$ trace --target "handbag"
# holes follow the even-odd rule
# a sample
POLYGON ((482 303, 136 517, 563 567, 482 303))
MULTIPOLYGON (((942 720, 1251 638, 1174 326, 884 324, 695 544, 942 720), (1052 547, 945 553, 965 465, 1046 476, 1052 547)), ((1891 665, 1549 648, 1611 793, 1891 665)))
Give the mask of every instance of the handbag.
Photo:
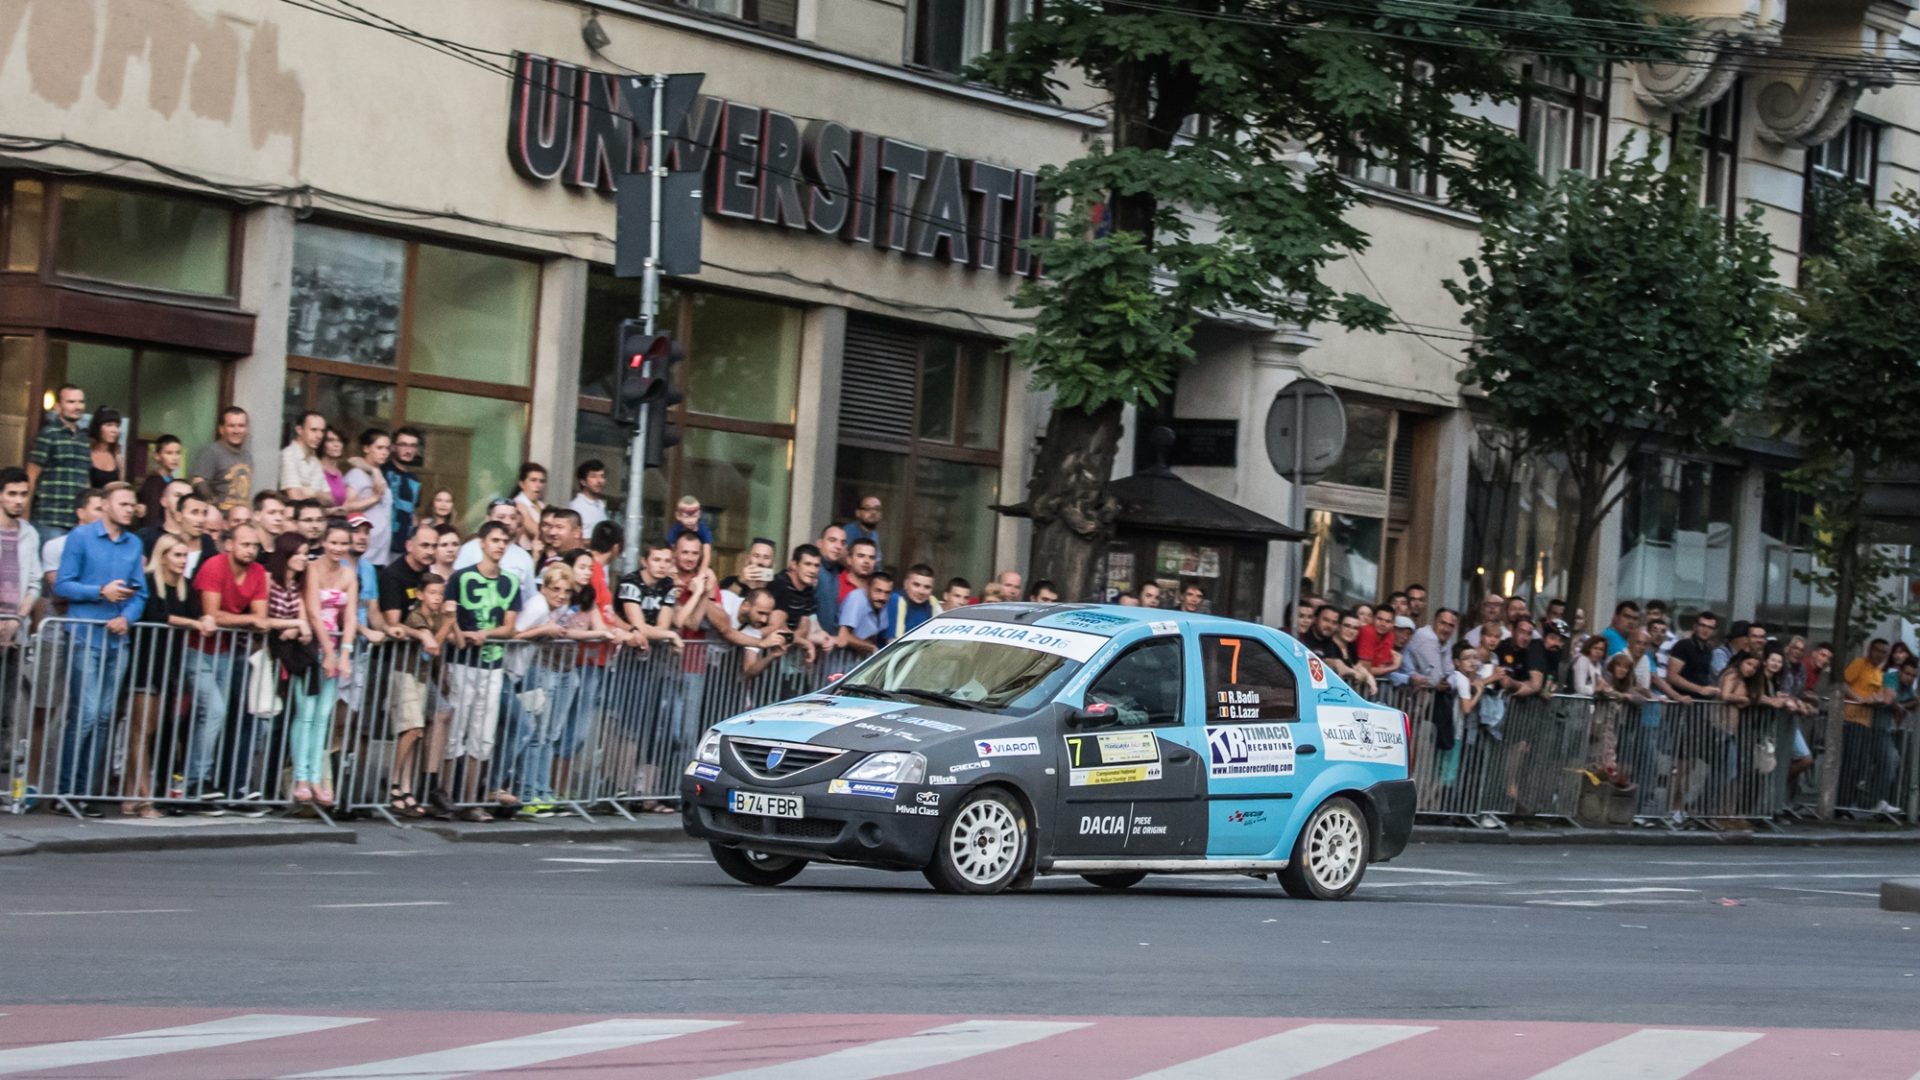
POLYGON ((544 687, 537 687, 517 693, 517 699, 522 710, 528 717, 540 717, 546 712, 548 701, 548 690, 544 687))
POLYGON ((1777 748, 1772 736, 1761 738, 1756 745, 1753 757, 1753 766, 1756 773, 1762 775, 1771 774, 1777 767, 1777 748))
POLYGON ((278 691, 279 678, 273 658, 266 647, 262 647, 248 656, 249 683, 246 701, 248 714, 259 716, 277 715, 283 709, 283 702, 278 691))

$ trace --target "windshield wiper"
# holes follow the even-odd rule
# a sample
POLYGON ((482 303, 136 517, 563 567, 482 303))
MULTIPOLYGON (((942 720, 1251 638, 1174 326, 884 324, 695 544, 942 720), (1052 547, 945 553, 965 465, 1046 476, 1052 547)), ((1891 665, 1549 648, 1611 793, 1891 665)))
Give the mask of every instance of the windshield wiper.
POLYGON ((978 711, 980 707, 977 703, 964 700, 940 692, 915 688, 901 688, 890 692, 896 695, 918 699, 949 707, 966 711, 978 711))
POLYGON ((831 692, 851 696, 862 696, 894 701, 906 700, 900 692, 891 691, 878 687, 865 684, 842 684, 830 688, 831 692))

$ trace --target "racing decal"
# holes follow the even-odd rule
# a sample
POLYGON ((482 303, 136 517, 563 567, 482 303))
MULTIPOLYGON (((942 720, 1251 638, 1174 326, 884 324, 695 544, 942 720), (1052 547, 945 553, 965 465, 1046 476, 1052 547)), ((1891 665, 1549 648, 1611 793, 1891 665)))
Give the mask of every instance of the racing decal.
POLYGON ((691 763, 686 770, 686 774, 701 780, 710 781, 717 780, 720 774, 720 769, 714 765, 696 761, 691 763))
POLYGON ((890 715, 887 719, 890 723, 903 724, 926 729, 946 734, 958 733, 964 730, 963 726, 945 722, 924 718, 904 713, 890 715))
POLYGON ((921 791, 916 794, 916 801, 920 806, 938 807, 941 800, 941 793, 930 791, 921 791))
POLYGON ((1405 766, 1408 760, 1404 729, 1399 714, 1355 709, 1342 716, 1331 710, 1323 710, 1319 719, 1325 759, 1332 761, 1346 761, 1405 766))
POLYGON ((1038 622, 1039 626, 1071 630, 1082 630, 1112 635, 1133 624, 1133 620, 1124 616, 1088 611, 1072 611, 1051 616, 1038 622))
MULTIPOLYGON (((861 720, 850 724, 855 729, 866 732, 872 737, 891 736, 910 743, 917 743, 923 741, 920 737, 888 726, 861 720)), ((899 717, 890 715, 886 718, 890 721, 897 721, 899 717)))
POLYGON ((1121 847, 1125 849, 1128 839, 1142 837, 1165 837, 1169 826, 1156 820, 1151 814, 1137 812, 1139 804, 1128 803, 1124 812, 1104 812, 1079 815, 1077 835, 1083 837, 1119 838, 1121 847))
POLYGON ((862 781, 851 781, 844 779, 834 779, 829 782, 829 793, 840 795, 857 795, 893 800, 897 794, 897 784, 862 781))
POLYGON ((1096 737, 1101 764, 1117 764, 1160 760, 1157 738, 1150 732, 1131 732, 1129 733, 1101 734, 1096 737))
POLYGON ((906 639, 953 639, 996 643, 1058 655, 1070 660, 1084 663, 1108 643, 1109 638, 1074 630, 1060 630, 1006 623, 941 618, 927 621, 908 635, 906 639))
POLYGON ((1318 656, 1308 655, 1307 662, 1311 685, 1316 689, 1326 689, 1328 685, 1324 664, 1318 656))
POLYGON ((1175 634, 1179 633, 1179 624, 1172 621, 1156 621, 1149 624, 1151 633, 1155 636, 1162 636, 1175 634))
POLYGON ((893 813, 900 814, 937 817, 940 811, 936 807, 901 803, 896 803, 893 808, 893 813))
POLYGON ((1233 724, 1207 727, 1209 758, 1209 778, 1214 779, 1257 777, 1287 777, 1295 774, 1296 756, 1292 728, 1285 724, 1233 724))
POLYGON ((954 785, 959 783, 959 779, 955 776, 934 774, 928 777, 927 781, 929 785, 937 786, 954 785))
POLYGON ((1259 825, 1265 822, 1267 815, 1264 810, 1242 810, 1233 811, 1225 816, 1225 822, 1230 825, 1243 826, 1259 825))
POLYGON ((737 719, 755 721, 790 721, 813 722, 831 726, 838 726, 875 717, 900 708, 897 704, 835 700, 804 699, 771 705, 747 714, 737 719))
POLYGON ((1161 780, 1163 774, 1162 765, 1156 762, 1151 764, 1097 768, 1071 769, 1069 773, 1069 786, 1096 786, 1161 780))
POLYGON ((947 768, 950 773, 982 769, 991 767, 991 762, 982 760, 955 764, 947 768))
POLYGON ((1102 814, 1100 815, 1081 815, 1079 819, 1079 835, 1124 835, 1127 823, 1127 814, 1102 814))
POLYGON ((973 746, 982 758, 1017 756, 1039 756, 1041 752, 1038 737, 1021 737, 998 739, 975 739, 973 746))

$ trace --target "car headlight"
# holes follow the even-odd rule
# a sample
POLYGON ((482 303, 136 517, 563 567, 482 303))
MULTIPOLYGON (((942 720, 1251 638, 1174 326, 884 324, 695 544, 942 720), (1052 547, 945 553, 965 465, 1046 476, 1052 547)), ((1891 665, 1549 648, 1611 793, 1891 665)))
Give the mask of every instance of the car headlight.
POLYGON ((882 752, 870 755, 846 773, 845 778, 851 780, 885 781, 900 783, 923 783, 926 775, 927 763, 923 755, 909 752, 882 752))
POLYGON ((718 764, 720 760, 720 747, 721 735, 716 731, 709 731, 703 738, 696 751, 696 757, 697 761, 710 764, 718 764))

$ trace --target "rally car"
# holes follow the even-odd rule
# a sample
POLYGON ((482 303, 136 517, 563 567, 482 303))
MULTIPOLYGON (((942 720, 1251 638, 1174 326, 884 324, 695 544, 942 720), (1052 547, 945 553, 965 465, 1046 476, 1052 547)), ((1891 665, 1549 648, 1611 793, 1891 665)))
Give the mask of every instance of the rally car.
POLYGON ((942 613, 816 692, 736 716, 707 731, 682 776, 683 823, 731 877, 754 885, 778 885, 818 860, 921 872, 939 891, 983 894, 1027 886, 1036 874, 1076 874, 1099 886, 1123 890, 1152 873, 1274 873, 1290 896, 1341 899, 1356 889, 1369 863, 1399 855, 1409 839, 1414 812, 1407 716, 1364 700, 1289 635, 1244 621, 1119 606, 1060 604, 986 604, 942 613))

